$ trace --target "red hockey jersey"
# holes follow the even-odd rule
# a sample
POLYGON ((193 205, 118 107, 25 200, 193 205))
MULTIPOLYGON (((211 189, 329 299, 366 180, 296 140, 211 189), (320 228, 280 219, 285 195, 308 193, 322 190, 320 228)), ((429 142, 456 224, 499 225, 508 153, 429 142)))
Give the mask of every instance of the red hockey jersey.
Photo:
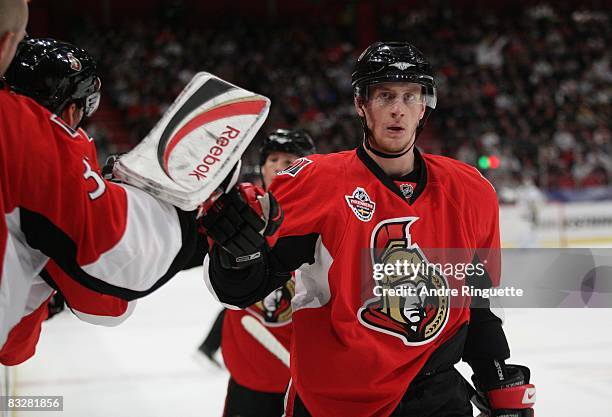
POLYGON ((248 314, 257 318, 275 337, 283 346, 289 350, 291 337, 291 300, 295 292, 294 281, 290 280, 283 286, 273 292, 261 301, 243 310, 227 310, 224 317, 222 336, 222 351, 225 364, 233 379, 241 385, 253 390, 261 392, 280 393, 285 392, 290 378, 289 369, 278 359, 247 332, 241 324, 242 317, 248 314))
MULTIPOLYGON (((127 301, 120 298, 94 291, 80 284, 63 271, 55 261, 50 259, 41 274, 45 281, 57 288, 61 288, 64 295, 69 302, 68 306, 76 316, 85 321, 95 324, 110 326, 118 325, 125 320, 133 310, 135 300, 130 306, 127 301)), ((76 132, 78 135, 74 137, 73 147, 81 149, 91 163, 92 170, 101 175, 94 139, 89 136, 83 129, 79 128, 76 132)))
MULTIPOLYGON (((192 213, 184 213, 135 188, 102 181, 90 152, 80 145, 81 134, 70 129, 57 117, 27 97, 17 95, 0 87, 0 206, 3 214, 0 224, 0 346, 4 346, 9 333, 22 318, 38 310, 50 295, 49 286, 37 276, 51 257, 71 281, 87 289, 129 300, 146 295, 160 286, 176 273, 191 256, 195 248, 197 236, 192 213)), ((67 297, 68 304, 76 306, 86 298, 67 297)), ((110 310, 116 309, 115 299, 110 310)), ((75 292, 67 288, 65 294, 75 292)))
MULTIPOLYGON (((30 297, 22 320, 12 328, 4 345, 0 351, 0 363, 7 365, 15 365, 25 361, 34 355, 41 331, 42 323, 47 317, 47 304, 50 296, 55 292, 54 288, 61 288, 66 299, 70 300, 69 307, 76 316, 83 320, 94 324, 110 326, 120 324, 132 313, 135 301, 129 303, 125 300, 91 290, 83 286, 66 274, 53 260, 49 260, 40 275, 41 279, 35 278, 31 293, 38 293, 38 297, 30 297)), ((79 128, 74 136, 73 147, 79 148, 91 163, 92 169, 99 173, 100 171, 97 160, 97 154, 93 138, 89 137, 84 130, 79 128)), ((58 118, 57 123, 63 123, 58 118)))
MULTIPOLYGON (((494 188, 473 167, 445 157, 414 153, 420 177, 406 181, 392 181, 363 149, 353 151, 302 158, 277 176, 270 189, 284 210, 284 221, 280 229, 276 252, 284 240, 304 236, 316 236, 314 254, 306 254, 305 259, 314 257, 314 263, 304 264, 296 274, 296 287, 293 302, 293 340, 291 354, 292 385, 289 392, 287 416, 292 416, 292 399, 295 391, 312 415, 318 417, 387 417, 393 412, 411 382, 434 352, 469 320, 469 296, 446 297, 442 290, 438 296, 383 296, 379 289, 422 288, 441 290, 462 287, 466 282, 438 267, 407 280, 402 276, 387 274, 380 280, 374 279, 373 264, 409 260, 412 264, 441 265, 446 261, 470 263, 477 259, 484 263, 494 286, 499 281, 499 243, 498 206, 494 188)), ((288 250, 295 252, 299 247, 293 243, 288 250)), ((281 260, 284 254, 275 253, 281 260)))

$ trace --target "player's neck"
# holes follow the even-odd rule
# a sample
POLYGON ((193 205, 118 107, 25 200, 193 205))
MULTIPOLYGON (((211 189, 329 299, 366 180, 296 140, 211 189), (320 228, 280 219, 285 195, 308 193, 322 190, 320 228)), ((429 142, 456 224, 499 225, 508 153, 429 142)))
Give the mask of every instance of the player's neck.
POLYGON ((400 157, 396 158, 383 158, 376 155, 367 148, 365 150, 374 161, 390 178, 398 178, 408 174, 414 170, 414 147, 408 152, 400 157))

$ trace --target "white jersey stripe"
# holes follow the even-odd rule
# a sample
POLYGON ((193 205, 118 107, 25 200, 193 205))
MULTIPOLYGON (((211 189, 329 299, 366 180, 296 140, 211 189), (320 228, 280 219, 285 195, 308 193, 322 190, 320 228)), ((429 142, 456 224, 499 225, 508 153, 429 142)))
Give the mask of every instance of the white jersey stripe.
MULTIPOLYGON (((49 259, 41 253, 28 246, 20 229, 19 214, 19 209, 16 209, 5 215, 8 232, 3 262, 3 268, 0 283, 0 348, 4 343, 11 329, 26 315, 33 311, 32 306, 33 299, 39 299, 45 291, 39 291, 41 285, 34 288, 35 278, 49 259)), ((51 293, 46 291, 47 297, 51 293)), ((33 307, 35 310, 40 304, 33 307)))
POLYGON ((135 291, 145 291, 151 288, 167 271, 180 250, 182 245, 181 229, 177 212, 175 208, 169 204, 157 200, 143 191, 127 185, 122 186, 127 189, 128 208, 126 229, 120 241, 110 250, 101 255, 94 263, 83 266, 82 269, 90 276, 101 279, 109 284, 135 291))
POLYGON ((314 255, 315 261, 312 265, 304 264, 296 271, 296 276, 295 295, 292 301, 292 308, 293 312, 303 308, 318 308, 328 303, 331 297, 331 295, 328 278, 330 269, 333 259, 329 252, 322 242, 321 238, 319 235, 315 248, 314 255))
POLYGON ((131 316, 136 306, 136 300, 132 300, 127 304, 127 308, 125 312, 119 316, 112 316, 94 315, 86 313, 81 312, 71 307, 72 312, 81 320, 90 324, 99 325, 103 326, 110 327, 118 326, 131 316))

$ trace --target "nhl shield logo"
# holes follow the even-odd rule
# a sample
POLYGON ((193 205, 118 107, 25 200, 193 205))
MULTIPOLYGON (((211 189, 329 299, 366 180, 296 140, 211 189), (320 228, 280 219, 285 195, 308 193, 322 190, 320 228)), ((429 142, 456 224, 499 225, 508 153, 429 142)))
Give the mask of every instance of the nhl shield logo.
POLYGON ((372 219, 375 209, 376 204, 370 198, 365 190, 361 187, 357 187, 354 191, 351 196, 345 195, 346 200, 348 205, 359 220, 366 222, 370 221, 372 219))
POLYGON ((413 194, 414 190, 414 188, 412 184, 401 184, 400 189, 403 195, 406 199, 410 199, 413 194))

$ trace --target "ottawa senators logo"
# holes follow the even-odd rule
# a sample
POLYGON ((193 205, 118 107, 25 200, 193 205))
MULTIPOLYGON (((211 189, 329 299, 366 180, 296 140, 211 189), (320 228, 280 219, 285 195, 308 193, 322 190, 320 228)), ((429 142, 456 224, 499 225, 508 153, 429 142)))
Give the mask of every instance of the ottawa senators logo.
POLYGON ((289 280, 284 286, 278 288, 262 300, 254 304, 246 309, 261 321, 264 325, 272 327, 285 325, 291 321, 292 308, 291 307, 291 301, 295 293, 295 284, 293 280, 289 280))
POLYGON ((77 58, 70 52, 68 52, 67 55, 68 61, 69 59, 70 67, 71 69, 77 72, 81 70, 82 69, 82 65, 78 58, 77 58))
POLYGON ((375 297, 367 300, 357 313, 359 321, 368 328, 400 338, 406 345, 413 346, 423 345, 432 341, 439 335, 447 323, 449 314, 449 296, 428 296, 424 290, 439 290, 448 289, 448 280, 438 269, 424 267, 430 264, 417 244, 411 242, 410 227, 419 217, 406 217, 386 220, 378 224, 372 232, 371 240, 372 264, 390 264, 395 265, 397 260, 402 264, 412 265, 409 275, 386 274, 379 280, 375 280, 375 285, 379 288, 374 292, 375 297), (389 290, 406 293, 409 295, 388 295, 389 290))

